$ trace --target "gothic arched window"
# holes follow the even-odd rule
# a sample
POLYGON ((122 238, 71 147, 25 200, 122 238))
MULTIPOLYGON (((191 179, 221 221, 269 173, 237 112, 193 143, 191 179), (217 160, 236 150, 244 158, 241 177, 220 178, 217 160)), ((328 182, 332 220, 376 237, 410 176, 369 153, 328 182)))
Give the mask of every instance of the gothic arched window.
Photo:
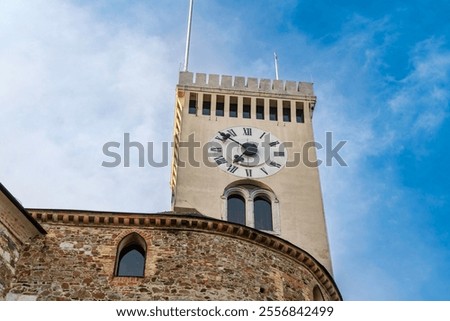
POLYGON ((270 201, 263 197, 257 196, 254 200, 254 228, 262 230, 271 231, 273 230, 272 213, 272 205, 270 201))
POLYGON ((227 220, 234 223, 237 223, 245 225, 246 223, 246 210, 245 201, 243 197, 239 195, 235 194, 233 194, 227 197, 227 220))
POLYGON ((135 233, 131 233, 122 240, 119 244, 117 253, 116 270, 115 276, 122 276, 143 277, 145 269, 146 249, 146 245, 145 241, 139 234, 135 233))

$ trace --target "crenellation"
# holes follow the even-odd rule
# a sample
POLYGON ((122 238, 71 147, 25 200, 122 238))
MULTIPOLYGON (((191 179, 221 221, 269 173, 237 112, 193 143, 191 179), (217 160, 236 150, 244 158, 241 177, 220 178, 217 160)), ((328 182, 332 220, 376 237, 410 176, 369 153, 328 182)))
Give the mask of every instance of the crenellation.
POLYGON ((233 87, 232 84, 232 76, 224 75, 223 75, 221 77, 221 82, 219 86, 220 87, 228 89, 233 87))
POLYGON ((256 91, 258 88, 258 78, 254 78, 251 77, 247 78, 247 87, 249 90, 256 91))
POLYGON ((306 83, 300 82, 298 85, 298 92, 303 95, 313 95, 313 91, 312 84, 310 83, 306 83))
POLYGON ((212 74, 185 72, 180 72, 179 77, 179 85, 222 89, 232 89, 251 92, 279 94, 287 94, 303 96, 314 96, 313 88, 313 84, 308 82, 302 82, 266 79, 260 79, 252 77, 247 78, 240 76, 235 76, 212 74))
POLYGON ((243 90, 244 89, 246 88, 245 83, 245 77, 236 76, 234 79, 234 88, 243 90))
POLYGON ((214 87, 218 87, 220 84, 220 75, 216 74, 210 74, 209 77, 209 81, 208 79, 209 86, 214 87))
MULTIPOLYGON (((297 91, 297 83, 294 81, 286 81, 285 87, 286 85, 286 91, 290 92, 295 91, 297 91)), ((302 83, 299 83, 299 89, 301 84, 302 83)))
POLYGON ((270 79, 261 79, 260 82, 259 89, 266 92, 270 92, 272 88, 271 81, 270 79))
POLYGON ((283 91, 285 89, 284 86, 284 82, 281 80, 274 80, 273 83, 273 88, 271 88, 275 91, 283 91))
POLYGON ((191 72, 187 72, 188 71, 184 72, 180 72, 179 75, 179 84, 186 85, 192 85, 193 83, 193 73, 191 72))
POLYGON ((195 84, 201 86, 206 86, 207 84, 207 75, 204 73, 197 73, 196 75, 195 84))

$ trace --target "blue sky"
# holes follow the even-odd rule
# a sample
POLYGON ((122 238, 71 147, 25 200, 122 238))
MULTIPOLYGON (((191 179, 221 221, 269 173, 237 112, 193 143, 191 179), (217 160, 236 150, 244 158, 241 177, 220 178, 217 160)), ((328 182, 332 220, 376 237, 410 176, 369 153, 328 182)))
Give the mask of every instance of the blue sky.
MULTIPOLYGON (((450 46, 449 1, 435 1, 236 1, 196 0, 192 33, 190 71, 270 78, 274 78, 273 51, 278 52, 280 79, 313 81, 318 102, 314 117, 316 141, 325 142, 325 132, 332 132, 335 140, 347 140, 341 154, 349 166, 320 166, 320 173, 336 282, 346 300, 449 300, 450 296, 449 173, 448 168, 450 46)), ((188 0, 134 1, 11 1, 0 2, 0 181, 27 207, 60 208, 149 212, 164 211, 170 209, 169 168, 131 167, 103 168, 102 145, 110 141, 123 141, 123 132, 140 142, 154 141, 155 146, 171 139, 175 84, 183 59, 188 0)))

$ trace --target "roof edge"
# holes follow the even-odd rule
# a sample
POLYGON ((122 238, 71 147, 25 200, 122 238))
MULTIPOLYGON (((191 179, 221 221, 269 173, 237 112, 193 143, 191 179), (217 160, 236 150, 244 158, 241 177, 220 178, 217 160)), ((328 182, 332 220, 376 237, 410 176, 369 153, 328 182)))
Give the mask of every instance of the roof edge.
POLYGON ((9 200, 32 224, 41 234, 47 234, 46 230, 39 224, 37 220, 32 217, 32 216, 22 205, 9 191, 0 181, 0 190, 9 200))

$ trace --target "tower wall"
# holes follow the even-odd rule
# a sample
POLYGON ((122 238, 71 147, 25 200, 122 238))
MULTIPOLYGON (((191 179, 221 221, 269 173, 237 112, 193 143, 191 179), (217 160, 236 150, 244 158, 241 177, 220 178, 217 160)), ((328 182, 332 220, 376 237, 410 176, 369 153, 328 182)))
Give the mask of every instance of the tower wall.
POLYGON ((226 204, 225 189, 232 184, 238 183, 268 186, 276 197, 276 210, 278 214, 274 225, 280 227, 272 232, 309 252, 331 272, 332 271, 318 169, 316 165, 316 152, 313 146, 314 138, 311 120, 316 100, 311 83, 288 81, 200 74, 181 72, 177 89, 174 134, 175 145, 173 158, 171 183, 173 195, 173 210, 194 209, 203 214, 218 219, 226 220, 226 204), (204 146, 218 136, 218 131, 234 126, 245 126, 257 128, 271 133, 285 143, 288 157, 288 164, 274 175, 262 178, 249 178, 244 180, 223 171, 207 161, 204 146), (264 106, 264 119, 256 119, 258 101, 264 106), (224 116, 216 116, 218 99, 223 99, 224 116), (249 119, 243 116, 243 106, 247 100, 251 110, 249 119), (204 115, 202 109, 206 98, 210 104, 210 115, 204 115), (237 108, 236 117, 232 117, 230 107, 234 98, 237 108), (276 107, 276 120, 271 119, 270 106, 276 107), (288 106, 290 121, 284 119, 284 106, 288 106), (196 114, 191 113, 192 97, 195 98, 196 114), (296 120, 298 108, 304 117, 300 123, 296 120))

